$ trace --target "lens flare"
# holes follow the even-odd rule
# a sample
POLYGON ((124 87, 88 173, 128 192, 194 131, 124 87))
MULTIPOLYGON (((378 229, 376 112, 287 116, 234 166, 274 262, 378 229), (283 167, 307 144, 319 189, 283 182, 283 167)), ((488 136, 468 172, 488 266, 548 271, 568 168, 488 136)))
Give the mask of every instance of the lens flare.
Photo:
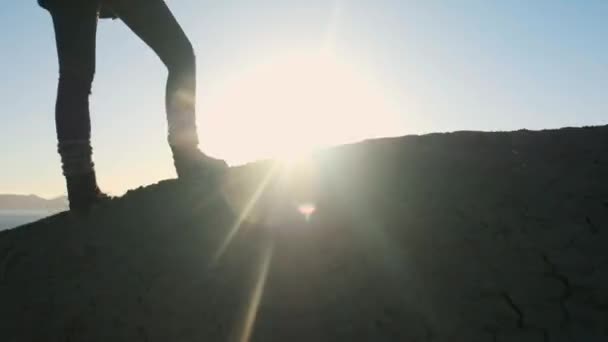
POLYGON ((312 215, 316 212, 316 206, 312 203, 303 203, 305 204, 300 204, 297 209, 300 214, 304 215, 307 221, 309 220, 312 215))

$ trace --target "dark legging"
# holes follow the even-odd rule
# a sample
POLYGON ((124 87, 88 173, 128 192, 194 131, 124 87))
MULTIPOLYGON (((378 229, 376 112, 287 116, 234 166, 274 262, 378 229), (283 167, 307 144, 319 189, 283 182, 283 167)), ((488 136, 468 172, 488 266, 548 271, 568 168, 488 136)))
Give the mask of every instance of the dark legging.
MULTIPOLYGON (((168 78, 166 88, 166 107, 169 130, 168 137, 169 143, 174 146, 196 146, 198 142, 195 121, 196 64, 192 45, 163 0, 103 0, 120 19, 156 53, 168 69, 168 78)), ((59 63, 59 80, 56 107, 56 127, 61 152, 62 143, 66 146, 90 140, 89 96, 95 72, 95 53, 99 0, 59 1, 62 5, 46 5, 53 19, 59 63)))

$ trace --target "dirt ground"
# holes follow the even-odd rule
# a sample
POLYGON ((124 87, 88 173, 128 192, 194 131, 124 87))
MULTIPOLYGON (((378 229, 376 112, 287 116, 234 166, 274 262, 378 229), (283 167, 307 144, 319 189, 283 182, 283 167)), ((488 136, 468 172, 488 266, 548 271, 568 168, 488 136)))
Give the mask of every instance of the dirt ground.
POLYGON ((185 184, 172 179, 132 191, 84 217, 63 213, 26 226, 0 233, 0 340, 10 342, 41 341, 608 341, 608 126, 535 132, 527 131, 497 133, 463 132, 375 140, 319 152, 306 163, 276 166, 272 161, 235 168, 222 184, 185 184), (307 219, 300 212, 305 204, 316 209, 307 219))

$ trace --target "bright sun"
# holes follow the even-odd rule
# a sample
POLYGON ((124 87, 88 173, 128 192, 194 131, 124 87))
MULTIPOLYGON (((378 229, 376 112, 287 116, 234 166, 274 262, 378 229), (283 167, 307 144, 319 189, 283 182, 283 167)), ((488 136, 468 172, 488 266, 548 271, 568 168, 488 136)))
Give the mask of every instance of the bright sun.
POLYGON ((379 84, 354 66, 338 59, 328 53, 294 53, 271 60, 245 70, 239 70, 205 90, 206 94, 199 107, 202 116, 200 132, 203 148, 211 154, 224 158, 231 164, 239 164, 257 159, 271 157, 288 157, 320 147, 351 142, 368 138, 399 134, 400 128, 397 112, 385 92, 379 84))

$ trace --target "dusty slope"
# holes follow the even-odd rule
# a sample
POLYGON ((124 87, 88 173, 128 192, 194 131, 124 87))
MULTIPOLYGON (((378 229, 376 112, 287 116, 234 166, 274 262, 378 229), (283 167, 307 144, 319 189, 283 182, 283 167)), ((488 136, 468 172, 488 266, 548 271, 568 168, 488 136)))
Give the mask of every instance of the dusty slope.
POLYGON ((608 127, 536 132, 490 133, 465 132, 381 140, 338 148, 317 157, 318 164, 306 170, 307 185, 271 185, 252 214, 257 223, 245 222, 220 258, 214 258, 236 219, 231 210, 259 183, 270 163, 233 170, 232 183, 217 191, 169 181, 135 191, 82 219, 63 214, 0 234, 0 341, 213 341, 242 340, 265 341, 608 341, 608 127), (308 223, 295 214, 289 199, 304 200, 313 195, 318 208, 308 223))

